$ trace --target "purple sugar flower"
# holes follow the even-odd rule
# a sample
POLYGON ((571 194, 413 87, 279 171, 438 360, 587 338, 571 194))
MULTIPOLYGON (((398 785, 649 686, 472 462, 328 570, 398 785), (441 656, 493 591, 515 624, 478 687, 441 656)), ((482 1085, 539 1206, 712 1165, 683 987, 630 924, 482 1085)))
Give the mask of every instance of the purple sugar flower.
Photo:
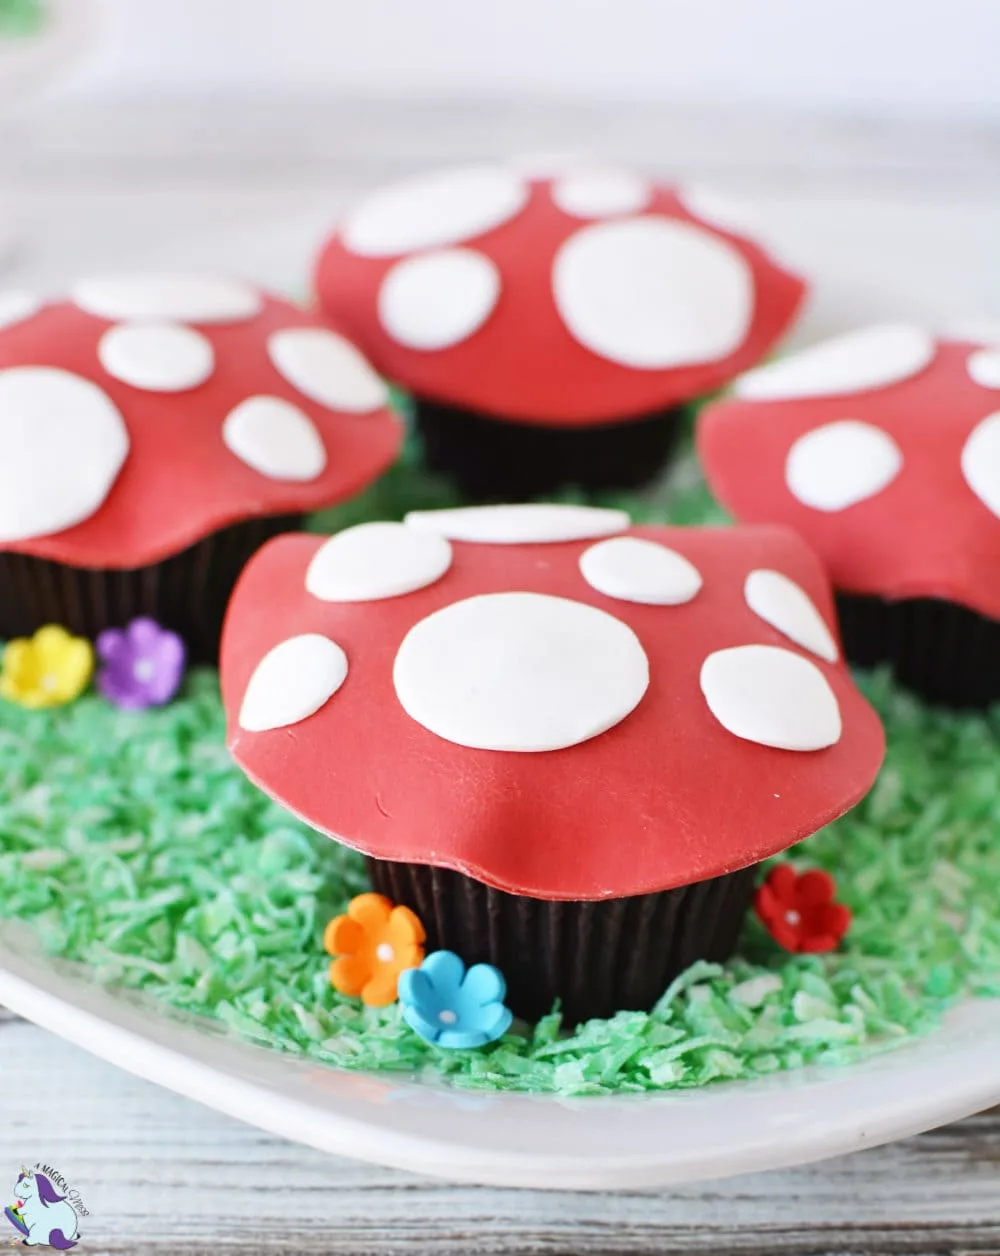
POLYGON ((98 636, 96 643, 97 653, 103 664, 97 678, 97 685, 104 697, 114 704, 125 709, 138 710, 166 704, 176 695, 184 673, 186 656, 184 641, 175 633, 163 628, 150 617, 135 618, 125 629, 107 629, 98 636))

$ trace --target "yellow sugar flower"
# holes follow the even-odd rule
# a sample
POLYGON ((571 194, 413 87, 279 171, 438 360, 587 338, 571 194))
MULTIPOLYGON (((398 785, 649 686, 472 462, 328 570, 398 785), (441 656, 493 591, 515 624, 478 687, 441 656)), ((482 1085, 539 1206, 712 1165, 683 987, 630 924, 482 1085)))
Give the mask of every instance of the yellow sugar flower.
POLYGON ((51 625, 40 628, 31 638, 12 639, 4 648, 0 668, 0 696, 26 708, 37 709, 67 704, 81 695, 89 684, 94 669, 94 651, 88 640, 74 636, 60 626, 51 625))

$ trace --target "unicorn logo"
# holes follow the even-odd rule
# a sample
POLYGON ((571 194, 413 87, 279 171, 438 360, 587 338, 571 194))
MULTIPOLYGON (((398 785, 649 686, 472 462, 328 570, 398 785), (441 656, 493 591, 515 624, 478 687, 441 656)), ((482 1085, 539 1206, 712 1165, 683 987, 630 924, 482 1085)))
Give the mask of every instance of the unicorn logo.
POLYGON ((22 1168, 14 1188, 14 1203, 4 1209, 4 1215, 21 1237, 22 1245, 67 1251, 77 1246, 79 1235, 77 1211, 64 1195, 59 1194, 51 1179, 43 1172, 22 1168))

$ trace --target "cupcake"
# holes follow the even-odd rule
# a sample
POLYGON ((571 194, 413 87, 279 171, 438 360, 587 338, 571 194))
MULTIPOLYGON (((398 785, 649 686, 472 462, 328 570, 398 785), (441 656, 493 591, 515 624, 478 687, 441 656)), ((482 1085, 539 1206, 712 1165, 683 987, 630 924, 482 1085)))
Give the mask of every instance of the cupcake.
POLYGON ((81 281, 66 299, 47 302, 7 292, 0 302, 0 637, 22 636, 51 621, 90 637, 144 615, 184 636, 194 660, 215 660, 225 603, 242 564, 265 539, 301 524, 304 513, 358 493, 391 463, 401 443, 402 426, 387 407, 387 388, 352 343, 295 307, 242 282, 201 276, 149 276, 81 281))
POLYGON ((471 499, 502 500, 545 494, 566 484, 595 489, 637 487, 657 476, 674 444, 683 404, 712 392, 762 358, 794 319, 805 286, 742 233, 704 220, 674 190, 624 170, 578 166, 555 178, 527 178, 512 168, 477 166, 429 175, 379 191, 348 214, 321 252, 315 276, 320 305, 336 323, 348 329, 382 373, 412 393, 427 466, 449 475, 471 499))
POLYGON ((223 635, 221 676, 231 752, 249 777, 283 806, 336 840, 365 853, 374 890, 418 915, 428 944, 501 969, 514 1013, 535 1020, 560 999, 568 1022, 652 1006, 673 976, 697 959, 724 960, 736 943, 759 861, 798 842, 854 805, 872 785, 884 752, 882 727, 840 661, 828 585, 817 560, 793 533, 779 528, 695 529, 632 526, 624 513, 583 507, 526 505, 416 513, 404 522, 363 524, 327 539, 302 535, 274 539, 251 560, 234 591, 223 635))
POLYGON ((928 701, 956 707, 981 707, 1000 699, 1000 585, 996 577, 1000 554, 1000 349, 970 338, 941 339, 912 326, 883 325, 852 332, 746 374, 736 382, 732 397, 706 409, 698 425, 698 446, 708 481, 718 497, 741 521, 782 523, 797 529, 824 560, 836 590, 846 656, 857 665, 889 662, 900 680, 928 701))

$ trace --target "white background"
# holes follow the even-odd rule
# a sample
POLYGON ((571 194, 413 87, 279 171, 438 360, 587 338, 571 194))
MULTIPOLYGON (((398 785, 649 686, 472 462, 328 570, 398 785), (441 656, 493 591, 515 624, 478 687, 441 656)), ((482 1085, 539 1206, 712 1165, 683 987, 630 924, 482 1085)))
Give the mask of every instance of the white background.
POLYGON ((715 104, 771 104, 846 114, 892 114, 974 118, 1000 118, 1000 0, 100 0, 105 22, 101 45, 76 80, 76 90, 91 94, 314 93, 392 95, 503 95, 622 97, 715 104))

